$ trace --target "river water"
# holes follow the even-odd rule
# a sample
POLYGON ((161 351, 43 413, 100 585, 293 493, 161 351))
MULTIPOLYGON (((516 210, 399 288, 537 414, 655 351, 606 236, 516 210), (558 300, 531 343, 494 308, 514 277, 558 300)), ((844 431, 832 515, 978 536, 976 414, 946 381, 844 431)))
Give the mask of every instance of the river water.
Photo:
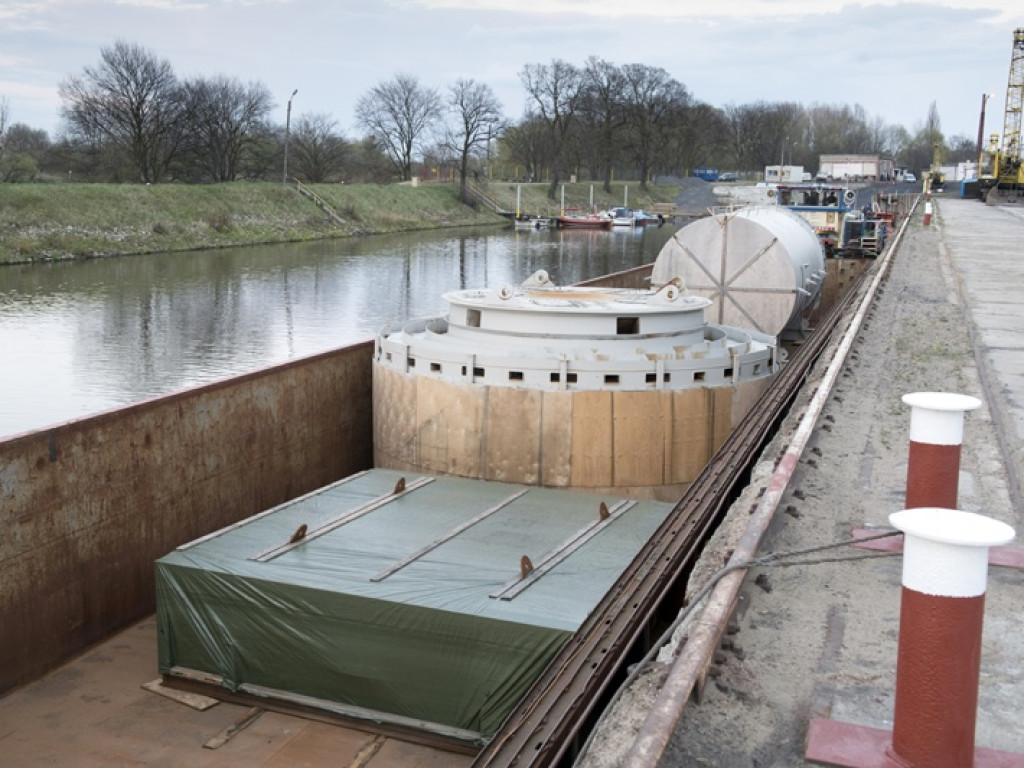
POLYGON ((519 231, 491 228, 352 238, 320 242, 0 267, 0 438, 35 429, 369 338, 388 322, 446 313, 444 291, 519 283, 538 269, 545 269, 560 286, 652 262, 676 228, 668 226, 632 231, 519 231))

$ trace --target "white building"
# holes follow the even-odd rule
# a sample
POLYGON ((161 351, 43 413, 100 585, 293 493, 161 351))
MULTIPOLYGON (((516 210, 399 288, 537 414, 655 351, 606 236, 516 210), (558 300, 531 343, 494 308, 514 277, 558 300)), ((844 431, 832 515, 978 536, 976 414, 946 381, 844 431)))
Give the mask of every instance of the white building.
POLYGON ((845 180, 849 181, 866 180, 888 180, 893 178, 895 169, 893 160, 876 155, 824 155, 820 155, 819 178, 830 180, 845 180))
POLYGON ((771 165, 765 167, 765 182, 770 184, 787 183, 800 183, 805 180, 810 181, 810 174, 805 174, 803 166, 785 165, 771 165))

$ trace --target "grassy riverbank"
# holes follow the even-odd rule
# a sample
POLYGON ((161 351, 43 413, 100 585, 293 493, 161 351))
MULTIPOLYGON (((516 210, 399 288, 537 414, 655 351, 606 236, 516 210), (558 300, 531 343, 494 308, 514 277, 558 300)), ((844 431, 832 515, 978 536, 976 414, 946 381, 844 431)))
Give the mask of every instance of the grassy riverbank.
MULTIPOLYGON (((484 207, 475 208, 458 203, 456 185, 313 185, 313 190, 339 214, 341 223, 326 215, 312 200, 276 183, 239 183, 210 185, 0 184, 0 263, 17 263, 300 241, 371 234, 502 223, 507 221, 484 207)), ((521 212, 555 216, 559 204, 546 199, 547 184, 519 184, 521 212)), ((653 187, 644 195, 637 184, 629 184, 629 203, 636 208, 673 200, 677 190, 673 187, 653 187)), ((484 187, 487 195, 506 210, 515 210, 517 185, 493 181, 484 187)), ((592 186, 595 205, 602 208, 621 204, 626 194, 622 184, 616 184, 607 196, 596 183, 592 186)), ((590 200, 590 182, 565 186, 565 206, 586 206, 590 200)))

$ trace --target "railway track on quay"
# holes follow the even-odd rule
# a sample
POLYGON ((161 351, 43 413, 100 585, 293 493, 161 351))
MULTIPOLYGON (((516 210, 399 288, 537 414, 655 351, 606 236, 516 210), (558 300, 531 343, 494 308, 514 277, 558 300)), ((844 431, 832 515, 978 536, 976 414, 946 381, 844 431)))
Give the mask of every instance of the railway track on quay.
POLYGON ((849 313, 866 276, 886 267, 882 260, 859 276, 820 321, 812 334, 792 354, 780 374, 674 507, 672 512, 571 640, 556 657, 473 763, 474 768, 543 768, 570 765, 615 688, 625 679, 627 667, 641 660, 654 639, 670 624, 683 604, 686 581, 701 554, 702 548, 732 503, 748 483, 754 465, 784 419, 822 354, 827 350, 843 317, 849 313))

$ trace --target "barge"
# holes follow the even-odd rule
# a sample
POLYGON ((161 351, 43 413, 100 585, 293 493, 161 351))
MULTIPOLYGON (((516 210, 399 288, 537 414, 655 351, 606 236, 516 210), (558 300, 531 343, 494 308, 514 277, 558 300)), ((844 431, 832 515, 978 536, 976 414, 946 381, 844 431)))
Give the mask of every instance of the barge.
MULTIPOLYGON (((339 727, 333 714, 307 702, 303 693, 267 712, 264 696, 221 687, 217 700, 179 693, 156 680, 158 643, 166 642, 152 613, 157 589, 153 563, 182 546, 373 468, 372 368, 377 343, 366 342, 0 441, 0 506, 9 535, 0 544, 4 631, 0 644, 0 716, 8 726, 4 754, 16 764, 41 759, 82 762, 90 754, 99 764, 166 761, 191 765, 358 761, 360 765, 469 765, 470 759, 444 745, 423 746, 369 727, 339 727), (63 740, 52 738, 54 722, 65 724, 63 740), (234 740, 246 728, 257 738, 234 740)), ((646 284, 651 267, 594 281, 595 285, 636 289, 646 284)))

